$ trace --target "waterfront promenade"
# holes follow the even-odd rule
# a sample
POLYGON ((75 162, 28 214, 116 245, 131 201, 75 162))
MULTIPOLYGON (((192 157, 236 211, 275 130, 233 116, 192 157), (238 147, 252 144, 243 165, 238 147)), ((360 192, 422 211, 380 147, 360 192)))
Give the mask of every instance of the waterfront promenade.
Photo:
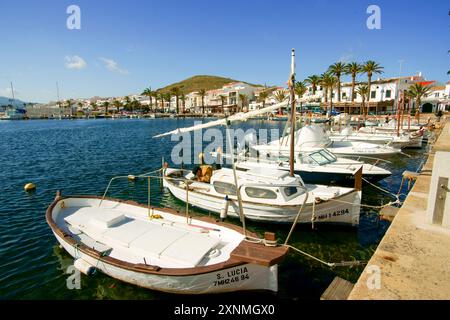
MULTIPOLYGON (((450 299, 450 227, 444 225, 450 220, 448 216, 444 216, 442 225, 430 223, 430 215, 426 213, 430 201, 435 201, 436 197, 433 193, 433 172, 440 168, 434 164, 437 151, 448 156, 450 152, 450 121, 440 123, 445 126, 431 150, 429 156, 416 181, 405 201, 353 289, 348 298, 350 300, 379 299, 384 300, 389 299, 450 299), (374 271, 379 267, 381 279, 379 289, 374 282, 374 271)), ((448 162, 441 169, 448 174, 448 162)), ((449 210, 448 205, 443 212, 448 215, 449 210)))

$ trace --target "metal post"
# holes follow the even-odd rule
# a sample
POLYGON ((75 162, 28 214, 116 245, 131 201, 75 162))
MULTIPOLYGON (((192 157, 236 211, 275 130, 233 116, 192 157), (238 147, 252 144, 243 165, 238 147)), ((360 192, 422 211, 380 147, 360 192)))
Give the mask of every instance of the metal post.
POLYGON ((189 186, 188 181, 185 182, 186 186, 186 223, 189 224, 189 186))
POLYGON ((236 171, 236 167, 234 154, 233 147, 233 143, 229 129, 228 122, 227 120, 226 127, 226 132, 231 154, 232 165, 234 180, 239 209, 240 220, 241 220, 243 227, 243 233, 245 237, 246 235, 246 230, 245 217, 244 215, 242 201, 240 193, 240 188, 238 187, 238 183, 236 171))
POLYGON ((296 108, 295 101, 295 94, 294 90, 295 82, 295 49, 292 49, 291 58, 291 72, 289 84, 291 104, 291 117, 290 150, 290 174, 293 178, 294 174, 294 156, 295 142, 294 140, 295 134, 296 108))
POLYGON ((149 175, 148 180, 148 214, 150 218, 151 215, 151 179, 149 175))

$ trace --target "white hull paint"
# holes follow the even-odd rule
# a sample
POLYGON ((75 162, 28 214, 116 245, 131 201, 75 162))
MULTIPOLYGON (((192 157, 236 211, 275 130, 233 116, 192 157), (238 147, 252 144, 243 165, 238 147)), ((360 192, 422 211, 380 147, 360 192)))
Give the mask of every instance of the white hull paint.
POLYGON ((54 233, 55 236, 64 249, 75 259, 82 259, 103 273, 116 279, 135 285, 149 289, 171 293, 184 294, 204 294, 219 293, 250 290, 261 290, 278 291, 278 286, 277 278, 278 270, 277 265, 268 267, 252 264, 245 264, 230 268, 198 275, 182 276, 168 276, 151 274, 124 269, 94 258, 78 250, 54 233))
MULTIPOLYGON (((319 222, 350 225, 355 226, 359 224, 360 207, 361 197, 361 191, 355 191, 339 197, 339 202, 331 200, 315 205, 314 211, 315 223, 319 222)), ((246 219, 262 222, 287 223, 292 223, 298 213, 300 206, 277 206, 263 205, 243 201, 243 211, 246 219)), ((188 200, 190 205, 219 214, 224 205, 224 199, 219 197, 197 192, 189 192, 188 200)), ((164 180, 164 184, 177 199, 186 202, 186 190, 164 180)), ((311 223, 313 218, 313 206, 310 204, 305 205, 300 216, 299 223, 311 223)), ((235 200, 230 203, 228 210, 228 215, 234 217, 239 217, 239 209, 238 202, 235 200)))

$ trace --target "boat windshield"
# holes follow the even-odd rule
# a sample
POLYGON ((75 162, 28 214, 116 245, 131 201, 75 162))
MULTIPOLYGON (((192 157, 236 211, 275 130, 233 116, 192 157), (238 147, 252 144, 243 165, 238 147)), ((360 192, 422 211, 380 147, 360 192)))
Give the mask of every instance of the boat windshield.
POLYGON ((245 189, 246 195, 252 198, 265 199, 277 199, 277 195, 274 191, 262 188, 250 187, 246 187, 245 189))
POLYGON ((332 154, 329 152, 325 150, 319 150, 319 151, 312 153, 307 157, 311 159, 311 160, 320 165, 323 165, 332 163, 336 161, 336 157, 332 154))

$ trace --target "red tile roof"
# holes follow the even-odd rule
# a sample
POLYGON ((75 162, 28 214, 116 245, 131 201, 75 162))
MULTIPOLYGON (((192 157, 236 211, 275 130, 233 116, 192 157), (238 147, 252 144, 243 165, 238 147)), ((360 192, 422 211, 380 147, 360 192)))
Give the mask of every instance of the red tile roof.
POLYGON ((437 81, 423 81, 421 82, 417 82, 417 84, 419 84, 423 86, 427 86, 432 84, 436 82, 437 81))

